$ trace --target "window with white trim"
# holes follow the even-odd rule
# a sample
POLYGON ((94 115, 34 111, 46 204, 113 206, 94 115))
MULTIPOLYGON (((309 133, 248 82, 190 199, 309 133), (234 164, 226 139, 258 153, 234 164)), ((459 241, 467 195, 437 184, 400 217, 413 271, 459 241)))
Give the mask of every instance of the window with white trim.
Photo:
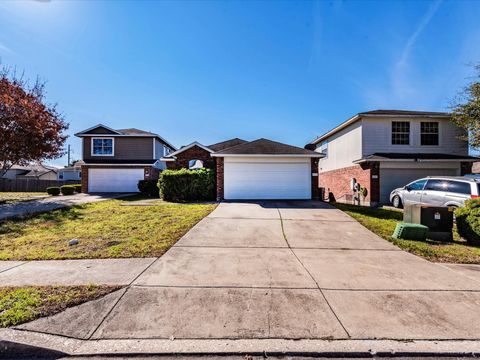
POLYGON ((95 156, 113 156, 113 139, 111 138, 92 138, 92 155, 95 156))
POLYGON ((409 145, 410 143, 410 122, 406 121, 393 121, 392 124, 392 145, 409 145))
POLYGON ((437 122, 421 122, 421 145, 439 145, 439 123, 437 122))

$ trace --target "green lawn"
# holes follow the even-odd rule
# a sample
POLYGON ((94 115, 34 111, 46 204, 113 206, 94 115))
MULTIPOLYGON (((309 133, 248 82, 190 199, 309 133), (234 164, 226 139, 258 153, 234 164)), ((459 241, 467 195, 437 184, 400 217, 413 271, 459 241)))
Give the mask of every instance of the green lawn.
POLYGON ((436 241, 429 239, 425 242, 419 241, 395 239, 391 236, 397 223, 403 221, 403 213, 398 211, 378 208, 370 208, 336 203, 334 205, 354 218, 367 228, 381 237, 393 243, 402 249, 423 257, 431 261, 438 262, 463 263, 480 264, 480 247, 470 246, 464 241, 454 231, 454 241, 445 243, 436 241))
POLYGON ((24 201, 34 199, 40 197, 44 197, 49 196, 44 192, 0 192, 0 204, 7 203, 12 203, 20 201, 24 201))
POLYGON ((26 322, 31 321, 37 318, 52 315, 62 311, 69 307, 78 305, 84 302, 96 299, 120 288, 117 286, 104 286, 88 285, 86 286, 59 286, 37 287, 0 287, 0 327, 5 327, 14 326, 26 322))
POLYGON ((183 204, 160 202, 155 206, 121 206, 139 197, 111 200, 83 205, 33 216, 24 220, 12 220, 0 223, 0 260, 66 259, 85 258, 115 258, 160 256, 167 250, 192 227, 215 208, 217 204, 183 204), (79 245, 69 246, 67 241, 78 238, 79 245))

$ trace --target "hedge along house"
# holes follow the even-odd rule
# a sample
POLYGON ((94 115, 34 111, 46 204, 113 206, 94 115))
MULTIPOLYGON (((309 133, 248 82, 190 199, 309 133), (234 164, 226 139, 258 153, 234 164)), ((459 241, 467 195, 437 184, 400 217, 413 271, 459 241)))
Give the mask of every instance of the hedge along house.
POLYGON ((165 163, 158 161, 160 157, 175 151, 175 147, 157 134, 133 128, 116 130, 100 124, 75 134, 82 139, 82 151, 84 163, 81 168, 82 192, 138 192, 138 180, 158 178, 159 171, 165 168, 165 163))
POLYGON ((468 143, 458 138, 465 134, 463 130, 452 123, 449 113, 395 110, 375 110, 357 114, 336 127, 309 143, 304 147, 326 155, 319 163, 320 187, 324 188, 326 193, 330 193, 339 202, 352 203, 354 198, 352 187, 353 179, 367 190, 367 195, 362 204, 373 206, 380 204, 389 203, 389 195, 393 189, 404 186, 414 180, 429 176, 457 176, 471 173, 472 162, 479 160, 468 155, 468 143))
POLYGON ((320 153, 266 139, 260 139, 249 142, 239 139, 234 139, 208 146, 204 146, 197 142, 192 143, 161 159, 166 162, 168 169, 195 168, 201 161, 203 166, 216 169, 217 200, 244 200, 307 199, 318 198, 318 175, 316 171, 318 160, 324 156, 320 153))

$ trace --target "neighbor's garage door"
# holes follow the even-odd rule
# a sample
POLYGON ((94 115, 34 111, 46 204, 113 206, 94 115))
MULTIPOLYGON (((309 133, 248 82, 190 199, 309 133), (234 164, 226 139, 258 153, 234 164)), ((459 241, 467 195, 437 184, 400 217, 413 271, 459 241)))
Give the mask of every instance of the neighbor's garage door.
POLYGON ((229 162, 225 158, 224 169, 224 198, 228 200, 241 199, 311 199, 311 181, 310 158, 306 161, 290 162, 229 162))
POLYGON ((144 179, 144 169, 140 168, 126 169, 128 168, 114 169, 110 169, 90 168, 88 175, 88 192, 138 192, 138 186, 137 188, 138 181, 144 179))
POLYGON ((389 197, 392 190, 402 187, 415 180, 429 176, 454 176, 458 175, 458 169, 380 169, 380 199, 382 203, 389 203, 390 201, 389 197))

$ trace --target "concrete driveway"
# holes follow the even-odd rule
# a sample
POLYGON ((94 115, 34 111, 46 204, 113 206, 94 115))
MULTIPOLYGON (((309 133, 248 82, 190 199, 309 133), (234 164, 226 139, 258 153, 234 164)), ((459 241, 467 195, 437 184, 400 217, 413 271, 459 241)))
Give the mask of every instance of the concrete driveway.
POLYGON ((81 305, 49 318, 42 319, 17 327, 26 330, 87 340, 166 339, 341 339, 347 340, 382 339, 480 339, 480 282, 441 265, 434 264, 402 251, 371 233, 341 211, 319 202, 281 202, 231 203, 225 202, 198 224, 162 257, 152 263, 130 286, 99 300, 81 305))

